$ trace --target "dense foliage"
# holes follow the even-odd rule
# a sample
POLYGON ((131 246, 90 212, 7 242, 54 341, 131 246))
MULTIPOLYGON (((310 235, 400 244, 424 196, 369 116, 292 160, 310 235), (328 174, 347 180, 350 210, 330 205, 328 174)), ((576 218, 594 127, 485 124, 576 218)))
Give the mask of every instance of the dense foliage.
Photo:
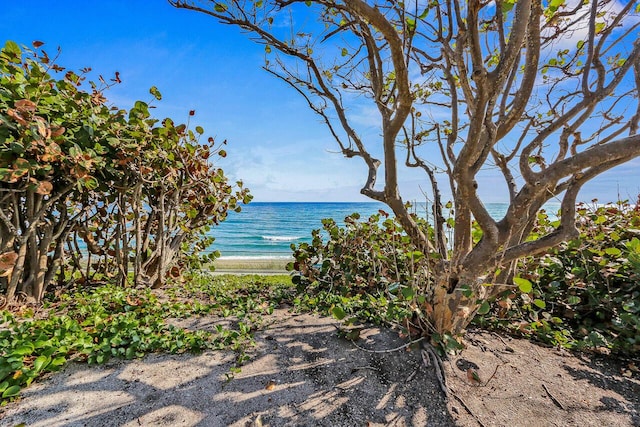
MULTIPOLYGON (((480 306, 478 324, 500 326, 557 345, 579 349, 606 349, 619 353, 637 353, 640 349, 640 206, 620 203, 616 205, 594 206, 579 205, 577 211, 580 236, 551 249, 542 255, 527 258, 521 262, 513 282, 502 286, 504 291, 480 306)), ((323 220, 324 233, 315 229, 311 245, 303 243, 294 248, 295 262, 288 266, 294 273, 294 280, 306 295, 300 297, 304 303, 326 308, 339 318, 352 316, 364 319, 399 323, 409 334, 421 331, 428 311, 433 309, 423 295, 428 295, 430 280, 422 256, 404 235, 399 225, 392 218, 381 221, 380 214, 360 223, 356 214, 346 219, 344 228, 339 228, 333 220, 323 220)), ((542 211, 530 238, 534 239, 557 225, 557 221, 542 211)), ((457 345, 451 336, 434 334, 433 339, 444 349, 453 349, 457 345)))
MULTIPOLYGON (((527 335, 532 335, 551 344, 581 349, 586 348, 607 349, 619 353, 638 354, 640 350, 640 204, 632 205, 625 201, 614 205, 596 206, 579 205, 577 211, 580 236, 551 249, 543 255, 524 259, 520 267, 522 279, 529 281, 535 285, 526 293, 517 294, 507 290, 497 302, 494 310, 481 319, 481 323, 499 325, 527 335)), ((541 214, 535 234, 554 225, 545 214, 541 214)))
MULTIPOLYGON (((210 227, 224 220, 229 209, 239 210, 241 202, 247 203, 251 198, 240 182, 236 190, 230 185, 222 170, 212 166, 210 156, 226 156, 225 150, 210 137, 204 144, 200 139, 204 131, 199 125, 192 130, 185 124, 175 124, 171 119, 157 120, 150 116, 148 103, 139 101, 128 111, 110 106, 104 95, 105 90, 120 82, 118 72, 109 83, 100 75, 98 83, 86 81, 89 68, 77 73, 66 70, 49 57, 38 42, 34 42, 34 50, 24 49, 9 40, 0 53, 0 290, 7 302, 12 303, 20 296, 39 303, 52 283, 60 284, 105 281, 125 285, 132 279, 135 285, 160 286, 173 275, 212 240, 206 235, 210 227)), ((153 86, 150 91, 154 100, 161 100, 161 93, 153 86)))
MULTIPOLYGON (((387 290, 410 286, 420 286, 425 288, 428 281, 423 275, 425 271, 424 255, 414 247, 396 220, 382 210, 361 222, 360 215, 355 213, 345 218, 345 227, 339 227, 334 219, 326 219, 322 221, 323 229, 313 230, 311 243, 302 243, 296 246, 292 245, 295 261, 288 266, 288 270, 295 270, 303 274, 294 276, 294 280, 300 281, 303 276, 308 283, 317 280, 343 294, 351 294, 378 290, 381 286, 386 285, 387 290), (328 237, 325 243, 323 235, 328 237)), ((427 234, 428 224, 421 222, 427 234)))

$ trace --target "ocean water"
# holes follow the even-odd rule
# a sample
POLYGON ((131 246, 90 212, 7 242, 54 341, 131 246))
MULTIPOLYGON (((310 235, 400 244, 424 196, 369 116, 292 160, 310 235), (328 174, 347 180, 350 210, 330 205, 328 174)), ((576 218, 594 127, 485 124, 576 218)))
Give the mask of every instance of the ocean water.
MULTIPOLYGON (((283 202, 277 203, 253 202, 243 207, 240 213, 230 212, 228 219, 213 229, 212 234, 216 240, 210 249, 219 251, 224 258, 288 258, 292 256, 291 243, 311 242, 311 230, 322 228, 321 219, 332 218, 342 225, 345 217, 355 212, 359 212, 362 218, 367 218, 381 209, 390 213, 390 208, 381 203, 371 202, 347 203, 324 203, 283 202)), ((501 218, 506 210, 507 204, 488 204, 487 208, 494 218, 501 218)), ((418 203, 415 208, 419 215, 425 215, 425 205, 418 203)))

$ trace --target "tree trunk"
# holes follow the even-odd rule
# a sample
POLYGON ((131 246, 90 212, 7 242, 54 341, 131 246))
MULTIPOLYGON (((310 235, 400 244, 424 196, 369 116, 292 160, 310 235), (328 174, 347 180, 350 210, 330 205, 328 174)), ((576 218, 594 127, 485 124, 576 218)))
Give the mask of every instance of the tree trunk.
POLYGON ((443 277, 438 279, 434 292, 433 299, 433 311, 430 319, 436 333, 441 334, 448 333, 452 335, 457 335, 463 332, 474 317, 486 295, 486 289, 478 278, 466 277, 455 278, 451 277, 443 277), (455 287, 451 284, 452 280, 456 283, 455 287), (453 288, 453 291, 449 292, 448 288, 453 288))
POLYGON ((32 290, 31 295, 35 298, 36 302, 40 302, 46 288, 47 284, 45 281, 47 270, 49 264, 48 251, 50 245, 53 237, 53 226, 48 226, 42 234, 39 244, 37 261, 34 259, 35 268, 36 272, 34 281, 31 290, 32 290))

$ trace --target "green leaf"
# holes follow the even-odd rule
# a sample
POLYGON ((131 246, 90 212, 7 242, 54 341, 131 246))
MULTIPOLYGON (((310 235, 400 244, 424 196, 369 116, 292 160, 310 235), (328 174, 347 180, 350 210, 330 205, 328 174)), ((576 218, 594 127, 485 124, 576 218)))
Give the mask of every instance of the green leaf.
POLYGON ((66 363, 66 358, 62 356, 59 356, 54 359, 51 362, 49 366, 49 367, 53 367, 58 368, 62 366, 66 363))
POLYGON ((411 32, 415 31, 416 26, 416 22, 415 19, 407 17, 405 20, 407 27, 408 32, 412 33, 411 32))
POLYGON ((219 13, 222 13, 227 11, 228 9, 227 5, 226 5, 222 3, 216 3, 214 7, 214 10, 219 13))
POLYGON ((611 248, 607 248, 603 251, 607 254, 616 257, 620 255, 621 255, 622 251, 620 249, 613 247, 609 247, 611 248))
POLYGON ((265 51, 265 53, 269 54, 273 51, 272 50, 271 46, 267 44, 264 49, 265 51))
POLYGON ((408 254, 410 258, 413 262, 418 262, 424 258, 424 254, 420 251, 413 251, 408 254))
POLYGON ((546 303, 542 300, 538 299, 534 299, 533 304, 542 309, 545 309, 546 307, 546 303))
POLYGON ((568 295, 567 301, 569 305, 575 305, 580 303, 581 302, 581 298, 579 296, 571 295, 569 297, 568 295))
POLYGON ((412 287, 406 287, 401 290, 403 297, 408 300, 413 298, 415 293, 412 287))
POLYGON ((503 13, 507 13, 511 11, 513 8, 515 4, 515 0, 504 0, 502 3, 502 11, 503 13))
POLYGON ((595 221, 595 224, 602 224, 606 222, 607 221, 607 217, 603 215, 599 215, 595 221))
POLYGON ((84 187, 89 190, 94 190, 99 187, 99 183, 96 178, 92 177, 87 177, 84 181, 84 187))
POLYGON ((10 58, 14 60, 10 61, 16 63, 20 62, 19 58, 20 58, 22 52, 18 44, 11 40, 8 40, 5 44, 3 51, 7 53, 10 58))
POLYGON ((12 386, 7 388, 2 394, 2 398, 12 397, 16 396, 20 393, 21 387, 18 385, 14 385, 12 386))
POLYGON ((463 296, 467 297, 465 298, 469 298, 473 295, 473 291, 469 285, 463 285, 459 287, 459 289, 463 296))
POLYGON ((125 352, 125 359, 127 359, 129 360, 134 358, 135 357, 136 349, 135 347, 131 346, 127 348, 125 352))
POLYGON ((532 291, 532 283, 528 280, 523 278, 517 277, 516 276, 513 280, 514 282, 522 293, 528 293, 532 291))
POLYGON ((161 100, 162 98, 162 96, 156 86, 152 86, 149 91, 154 97, 157 100, 161 100))
POLYGON ((338 306, 333 306, 330 311, 331 313, 336 319, 341 320, 345 318, 346 317, 346 313, 342 307, 338 306))
POLYGON ((558 10, 558 8, 565 4, 565 0, 551 0, 549 3, 549 9, 554 12, 558 10))
POLYGON ((477 314, 482 315, 487 314, 490 310, 490 305, 488 301, 483 301, 478 310, 477 314))
POLYGON ((341 52, 341 56, 343 56, 343 57, 348 55, 348 50, 346 48, 342 48, 341 52))
POLYGON ((40 356, 34 360, 34 369, 38 372, 42 371, 44 369, 48 366, 51 361, 50 357, 44 356, 40 356))
POLYGON ((195 129, 198 134, 202 135, 204 133, 204 129, 200 126, 196 126, 196 128, 195 129))
POLYGON ((34 349, 33 345, 22 345, 16 349, 11 352, 11 354, 16 355, 30 355, 34 350, 34 349))

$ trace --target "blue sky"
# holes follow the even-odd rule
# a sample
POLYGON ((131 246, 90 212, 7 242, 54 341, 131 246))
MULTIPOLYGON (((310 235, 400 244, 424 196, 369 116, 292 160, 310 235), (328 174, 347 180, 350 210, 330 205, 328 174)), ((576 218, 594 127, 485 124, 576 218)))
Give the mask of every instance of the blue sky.
MULTIPOLYGON (((170 117, 177 121, 187 121, 189 109, 197 112, 191 124, 204 126, 206 134, 228 142, 228 157, 218 163, 231 178, 243 180, 253 193, 256 201, 368 201, 358 192, 366 177, 366 171, 360 159, 344 159, 337 151, 337 146, 324 126, 294 91, 261 69, 264 59, 264 48, 254 44, 235 28, 218 24, 211 18, 194 12, 173 9, 164 0, 40 1, 20 1, 0 0, 0 42, 10 39, 28 46, 34 39, 46 42, 44 48, 52 57, 59 45, 63 50, 58 64, 73 69, 92 67, 95 80, 99 73, 108 78, 118 71, 123 82, 106 93, 110 102, 122 108, 130 108, 135 100, 152 100, 147 89, 156 85, 163 95, 154 113, 157 118, 170 117)), ((634 200, 640 189, 640 163, 637 159, 602 176, 585 187, 579 198, 586 201, 596 198, 603 202, 617 200, 617 195, 634 200)), ((405 200, 422 200, 419 187, 428 185, 416 174, 408 173, 402 177, 401 187, 405 200)), ((507 201, 493 190, 500 182, 500 176, 488 173, 480 184, 487 202, 507 201)), ((375 136, 375 124, 363 121, 365 129, 375 136)))

